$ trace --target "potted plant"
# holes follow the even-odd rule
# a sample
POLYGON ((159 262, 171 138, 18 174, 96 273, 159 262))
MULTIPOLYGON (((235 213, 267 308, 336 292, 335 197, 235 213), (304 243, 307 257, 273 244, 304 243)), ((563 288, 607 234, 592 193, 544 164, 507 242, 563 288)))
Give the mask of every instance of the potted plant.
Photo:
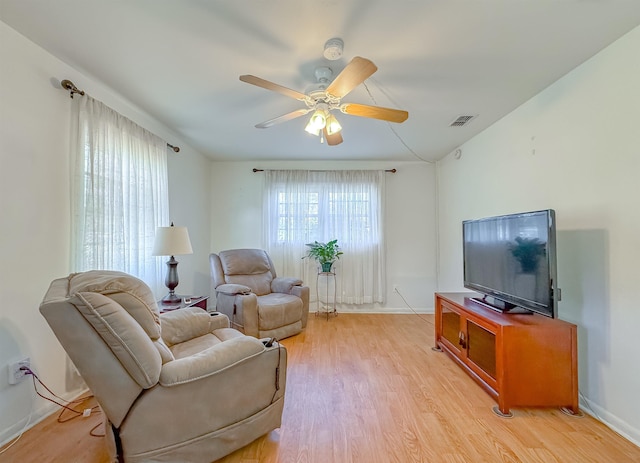
POLYGON ((327 273, 331 271, 332 264, 343 254, 336 240, 332 240, 326 243, 322 243, 317 241, 305 245, 309 247, 307 255, 302 258, 313 258, 321 265, 322 271, 327 273))

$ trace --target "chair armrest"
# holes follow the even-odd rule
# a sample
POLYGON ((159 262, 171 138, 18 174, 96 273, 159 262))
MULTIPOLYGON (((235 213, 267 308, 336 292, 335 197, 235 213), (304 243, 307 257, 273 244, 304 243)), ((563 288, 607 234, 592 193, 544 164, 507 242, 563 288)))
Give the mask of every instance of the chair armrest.
POLYGON ((230 326, 229 318, 225 314, 218 312, 210 312, 210 325, 209 329, 212 334, 215 330, 223 328, 229 328, 230 326))
POLYGON ((302 317, 302 327, 305 328, 307 324, 307 321, 309 312, 309 308, 310 288, 307 286, 293 286, 290 294, 301 298, 303 304, 302 317))
POLYGON ((275 293, 280 293, 291 294, 291 291, 294 286, 301 286, 303 282, 300 279, 287 277, 277 277, 271 281, 271 291, 275 293))
POLYGON ((211 316, 205 311, 198 307, 190 307, 163 313, 160 315, 161 329, 161 336, 165 343, 169 346, 184 342, 203 335, 211 331, 211 316))
POLYGON ((249 336, 237 337, 206 349, 194 355, 169 362, 163 365, 160 375, 159 382, 162 386, 168 387, 196 381, 223 371, 230 367, 265 351, 265 345, 257 339, 249 336))
POLYGON ((250 294, 252 289, 244 285, 236 284, 223 284, 216 287, 216 292, 221 293, 227 295, 250 294))
POLYGON ((231 323, 231 327, 238 329, 247 335, 257 337, 259 332, 258 323, 258 305, 256 293, 230 295, 223 293, 218 293, 216 299, 216 310, 226 315, 229 319, 231 323))
MULTIPOLYGON (((152 427, 153 431, 144 435, 148 448, 164 449, 175 444, 175 426, 198 431, 200 436, 230 427, 231 432, 244 433, 241 423, 251 417, 247 427, 253 426, 256 420, 273 419, 278 427, 280 418, 272 415, 274 409, 281 409, 285 397, 287 366, 287 350, 275 342, 272 347, 238 361, 228 367, 195 380, 195 374, 184 373, 184 369, 199 362, 188 358, 173 361, 179 368, 166 364, 167 370, 161 373, 167 382, 171 376, 177 382, 158 385, 141 394, 127 417, 128 433, 152 427), (170 372, 169 368, 182 371, 184 378, 194 378, 181 383, 170 372)), ((258 340, 249 338, 249 342, 263 344, 258 340)), ((231 340, 221 343, 229 344, 231 340)), ((194 435, 194 440, 200 439, 194 435)))

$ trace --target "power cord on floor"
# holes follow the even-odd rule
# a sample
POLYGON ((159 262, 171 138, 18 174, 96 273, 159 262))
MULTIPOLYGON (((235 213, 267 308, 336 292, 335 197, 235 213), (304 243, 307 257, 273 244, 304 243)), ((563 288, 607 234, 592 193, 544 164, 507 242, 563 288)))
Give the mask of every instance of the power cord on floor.
POLYGON ((581 391, 578 391, 579 398, 589 414, 601 422, 605 422, 604 421, 598 414, 590 405, 588 400, 587 399, 581 391))
MULTIPOLYGON (((57 418, 57 423, 64 423, 80 416, 89 417, 93 411, 101 411, 99 405, 94 406, 80 411, 70 407, 69 405, 82 403, 94 396, 90 395, 69 401, 57 395, 43 382, 33 370, 27 367, 19 368, 27 375, 31 376, 35 393, 40 397, 61 407, 61 410, 57 418), (60 402, 44 395, 38 389, 38 383, 52 396, 61 401, 60 402), (65 411, 70 411, 73 415, 69 418, 63 419, 62 417, 65 411)), ((0 451, 0 455, 4 453, 10 448, 18 442, 28 427, 33 416, 33 411, 34 403, 32 400, 31 409, 27 421, 20 433, 9 445, 0 451)), ((96 434, 95 431, 102 423, 101 421, 89 431, 90 435, 96 437, 104 437, 104 434, 96 434)))
POLYGON ((75 404, 83 402, 91 397, 86 397, 68 401, 58 396, 45 384, 40 379, 35 372, 33 372, 30 368, 22 367, 21 370, 25 371, 26 374, 31 375, 35 392, 38 396, 63 408, 62 409, 57 421, 61 423, 68 421, 81 415, 85 416, 89 416, 93 410, 99 410, 99 406, 97 405, 85 410, 81 411, 76 410, 68 406, 70 404, 75 404), (65 404, 59 402, 42 394, 38 389, 37 385, 38 383, 45 388, 47 392, 57 399, 67 403, 65 404), (65 420, 61 420, 62 413, 67 410, 75 414, 73 417, 65 420))
POLYGON ((415 310, 413 308, 407 301, 403 295, 400 292, 397 287, 394 287, 394 292, 396 292, 401 298, 407 307, 417 316, 426 323, 433 325, 432 321, 425 318, 415 310))

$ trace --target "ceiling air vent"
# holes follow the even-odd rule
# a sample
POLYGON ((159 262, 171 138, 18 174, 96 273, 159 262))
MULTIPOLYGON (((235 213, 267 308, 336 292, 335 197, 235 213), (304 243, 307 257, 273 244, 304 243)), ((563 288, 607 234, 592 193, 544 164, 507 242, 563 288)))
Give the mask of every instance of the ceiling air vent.
POLYGON ((472 119, 473 119, 477 116, 473 115, 460 115, 448 125, 451 127, 460 127, 468 125, 472 119))

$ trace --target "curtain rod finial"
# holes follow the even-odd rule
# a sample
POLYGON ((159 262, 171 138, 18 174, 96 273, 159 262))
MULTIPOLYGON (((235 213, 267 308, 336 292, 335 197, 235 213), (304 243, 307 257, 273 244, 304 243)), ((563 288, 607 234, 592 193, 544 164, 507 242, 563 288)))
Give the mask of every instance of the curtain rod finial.
POLYGON ((78 89, 70 80, 66 79, 65 79, 60 82, 62 88, 67 89, 70 93, 70 98, 73 98, 73 93, 77 93, 83 96, 86 95, 84 91, 78 89))

